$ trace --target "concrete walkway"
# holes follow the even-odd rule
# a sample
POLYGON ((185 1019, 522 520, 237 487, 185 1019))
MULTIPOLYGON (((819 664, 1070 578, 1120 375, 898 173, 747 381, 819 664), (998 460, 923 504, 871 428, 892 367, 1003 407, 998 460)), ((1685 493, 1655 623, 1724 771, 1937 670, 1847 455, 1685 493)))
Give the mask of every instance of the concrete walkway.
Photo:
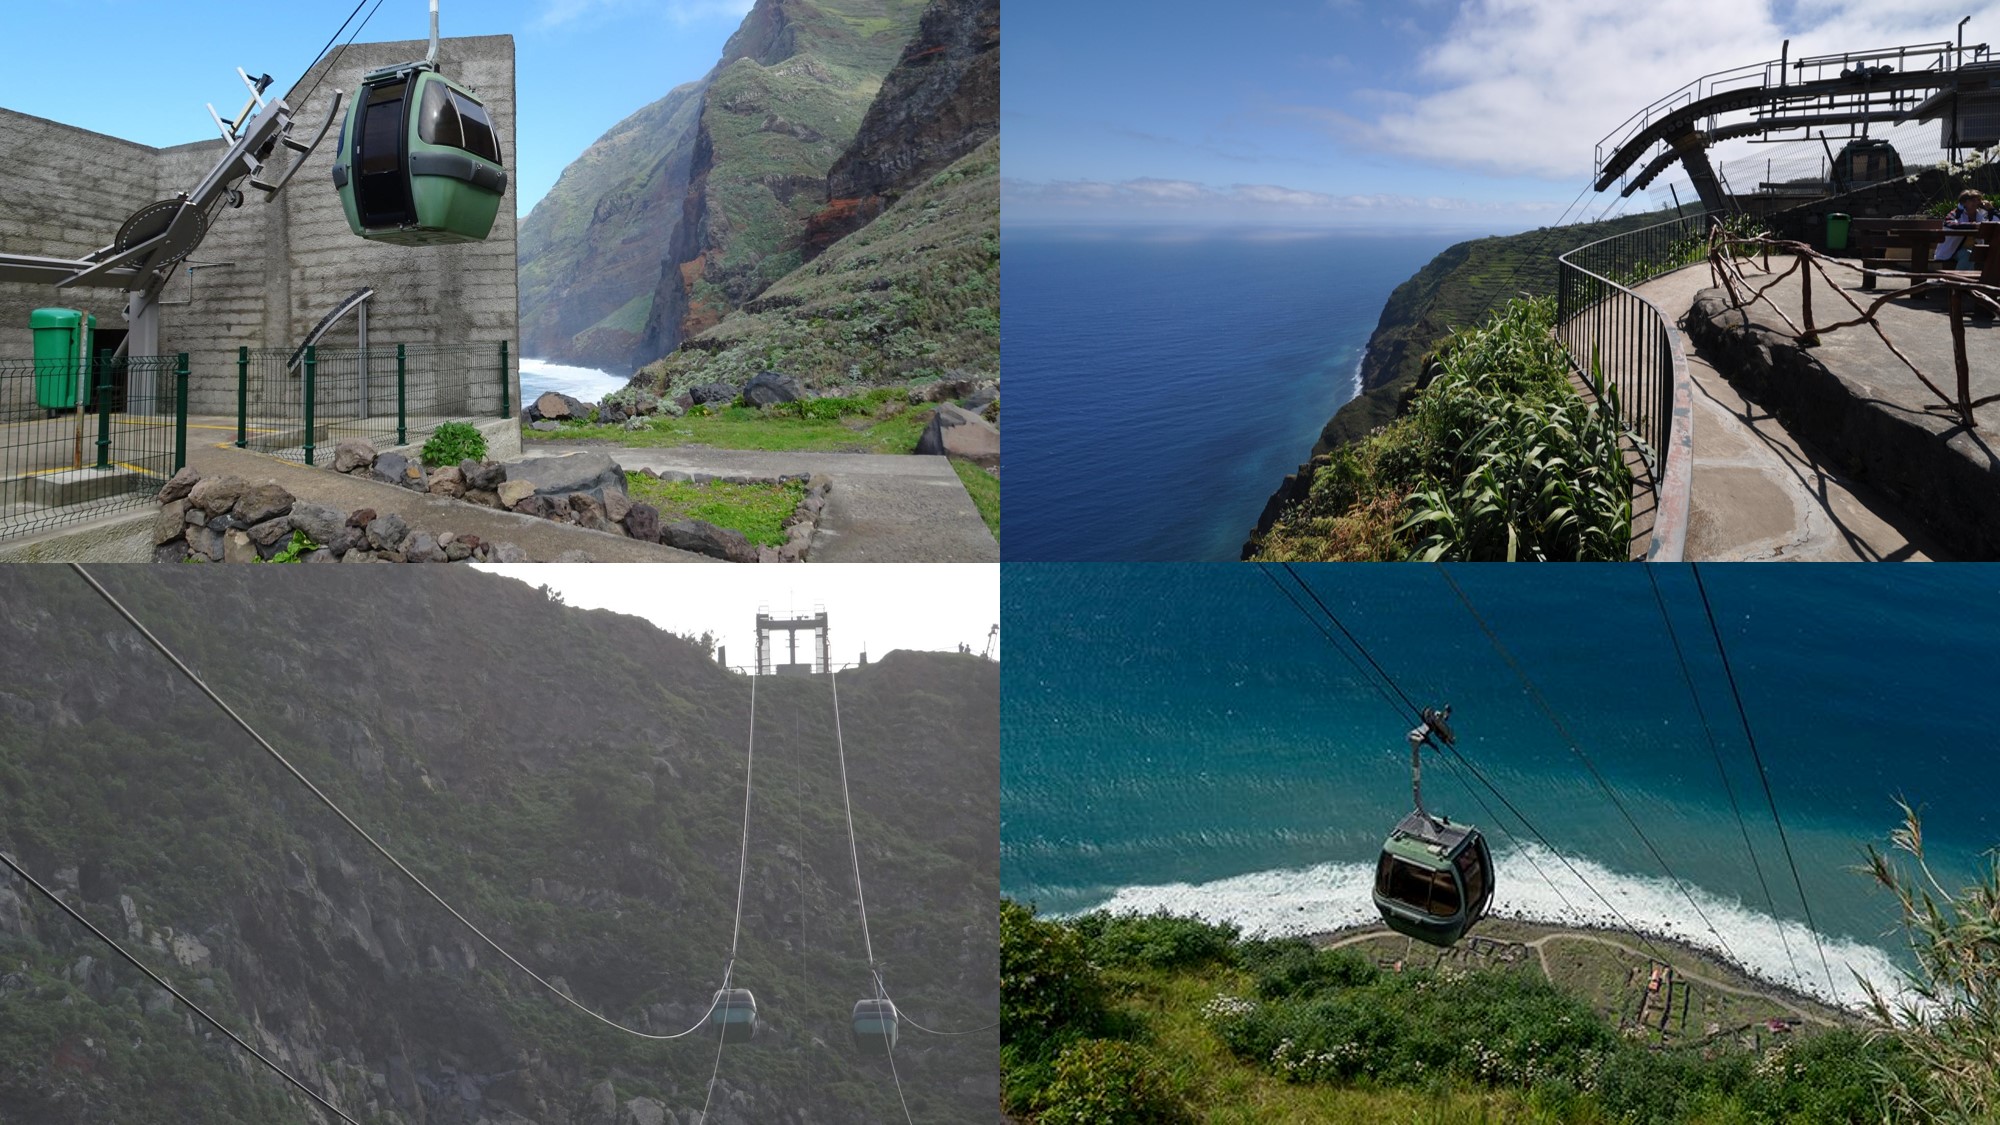
POLYGON ((933 456, 733 450, 704 447, 636 448, 601 442, 577 443, 529 442, 523 452, 528 456, 552 456, 587 450, 610 454, 629 474, 644 469, 769 476, 803 472, 828 474, 834 483, 807 558, 814 562, 998 562, 999 548, 946 457, 933 456))
POLYGON ((187 463, 202 474, 232 474, 254 482, 274 481, 298 498, 348 511, 371 507, 381 514, 396 513, 414 530, 477 535, 486 542, 513 542, 535 562, 555 561, 565 553, 580 550, 599 562, 720 562, 706 556, 662 545, 419 493, 384 483, 335 473, 326 468, 312 468, 259 453, 236 449, 233 444, 204 444, 191 441, 187 463))
MULTIPOLYGON (((1795 439, 1770 413, 1744 398, 1689 345, 1688 359, 1694 394, 1693 447, 1694 459, 1685 558, 1691 561, 1920 561, 1937 557, 1935 546, 1909 515, 1899 512, 1882 493, 1837 472, 1810 446, 1795 439)), ((1679 320, 1691 309, 1695 293, 1712 285, 1706 263, 1682 269, 1639 286, 1636 291, 1679 320)))

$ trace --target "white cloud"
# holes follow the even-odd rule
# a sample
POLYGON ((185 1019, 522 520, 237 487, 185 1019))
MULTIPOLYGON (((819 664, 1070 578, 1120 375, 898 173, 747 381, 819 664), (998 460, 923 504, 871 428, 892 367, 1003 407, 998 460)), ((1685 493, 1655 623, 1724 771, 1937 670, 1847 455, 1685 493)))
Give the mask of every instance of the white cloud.
POLYGON ((1155 218, 1229 220, 1270 219, 1329 222, 1390 218, 1415 214, 1452 214, 1457 216, 1554 214, 1550 202, 1495 202, 1443 197, 1421 197, 1387 194, 1332 194, 1270 184, 1236 184, 1219 187, 1189 181, 1145 178, 1113 183, 1098 181, 1036 182, 1002 179, 1002 210, 1028 211, 1041 218, 1067 213, 1092 218, 1155 218))
POLYGON ((1778 58, 1782 41, 1791 38, 1791 57, 1949 40, 1959 17, 1972 12, 1967 42, 1979 41, 1979 31, 2000 32, 2000 3, 1967 8, 1962 0, 1799 0, 1782 7, 1773 0, 1682 0, 1674 4, 1635 4, 1625 0, 1466 0, 1439 40, 1420 56, 1418 71, 1431 89, 1359 115, 1318 105, 1291 109, 1337 135, 1407 156, 1487 172, 1524 174, 1580 182, 1590 174, 1594 145, 1630 115, 1704 74, 1778 58))

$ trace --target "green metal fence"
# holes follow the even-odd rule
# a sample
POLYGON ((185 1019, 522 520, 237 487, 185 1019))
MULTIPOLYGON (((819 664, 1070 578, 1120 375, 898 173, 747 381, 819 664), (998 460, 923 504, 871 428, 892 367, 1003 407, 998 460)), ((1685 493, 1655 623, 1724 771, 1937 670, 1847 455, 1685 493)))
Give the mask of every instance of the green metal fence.
POLYGON ((334 447, 344 440, 361 438, 379 447, 422 442, 440 422, 511 416, 511 377, 508 341, 456 345, 404 344, 358 348, 313 346, 297 352, 239 348, 237 367, 237 445, 312 465, 330 462, 334 447))
POLYGON ((82 364, 29 360, 0 360, 0 539, 12 538, 141 506, 186 462, 188 356, 136 357, 82 364))

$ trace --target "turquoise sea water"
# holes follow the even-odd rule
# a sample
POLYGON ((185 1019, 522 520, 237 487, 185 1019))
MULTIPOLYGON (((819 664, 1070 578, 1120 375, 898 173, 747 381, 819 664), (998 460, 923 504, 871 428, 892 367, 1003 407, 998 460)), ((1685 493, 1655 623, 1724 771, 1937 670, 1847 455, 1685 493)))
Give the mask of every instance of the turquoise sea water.
MULTIPOLYGON (((1923 808, 1932 857, 1951 887, 1963 884, 2000 837, 1991 699, 2000 629, 2000 568, 1702 567, 1702 572, 1829 965, 1822 968, 1688 567, 1653 568, 1717 743, 1711 747, 1643 567, 1453 567, 1450 571, 1710 917, 1698 919, 1434 567, 1333 565, 1298 570, 1418 704, 1452 703, 1461 750, 1634 925, 1719 950, 1764 976, 1852 1002, 1859 994, 1849 970, 1887 982, 1904 958, 1892 901, 1852 868, 1899 823, 1898 795, 1923 808), (1720 756, 1771 895, 1759 888, 1716 758, 1720 756)), ((1387 703, 1274 588, 1265 569, 1242 564, 1010 566, 1004 570, 1003 890, 1057 914, 1102 907, 1195 912, 1269 932, 1309 932, 1374 918, 1367 888, 1381 837, 1410 804, 1405 715, 1387 703)), ((1616 922, 1483 788, 1484 810, 1455 767, 1426 762, 1426 805, 1486 829, 1500 870, 1496 909, 1525 917, 1616 922)))
POLYGON ((1269 495, 1309 454, 1322 426, 1354 393, 1362 353, 1391 291, 1461 235, 1259 230, 1195 230, 1005 226, 1003 230, 1003 357, 1008 383, 1007 515, 1003 550, 1008 560, 1226 560, 1236 558, 1269 495))

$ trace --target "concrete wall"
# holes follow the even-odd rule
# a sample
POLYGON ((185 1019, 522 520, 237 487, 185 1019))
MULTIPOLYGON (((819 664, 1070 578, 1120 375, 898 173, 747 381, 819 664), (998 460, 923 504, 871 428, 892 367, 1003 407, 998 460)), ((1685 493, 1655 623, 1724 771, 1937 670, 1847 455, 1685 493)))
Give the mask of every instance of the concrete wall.
MULTIPOLYGON (((283 193, 271 203, 244 182, 244 206, 219 210, 207 237, 189 261, 234 264, 197 270, 190 288, 184 262, 161 298, 161 351, 191 353, 193 413, 234 414, 237 347, 292 349, 333 305, 357 288, 372 286, 371 344, 471 344, 492 372, 486 400, 497 414, 500 383, 498 344, 518 339, 515 194, 511 177, 515 146, 515 56, 511 35, 444 39, 439 53, 442 71, 476 91, 492 117, 511 179, 491 236, 481 243, 442 247, 400 247, 369 242, 351 235, 330 178, 339 124, 283 193)), ((192 189, 226 149, 219 139, 158 150, 0 108, 0 246, 18 253, 78 256, 111 242, 125 218, 144 204, 192 189)), ((294 136, 308 139, 328 113, 335 87, 352 93, 365 71, 422 57, 426 43, 411 41, 355 45, 307 75, 286 96, 295 113, 294 136)), ((29 310, 46 306, 84 307, 97 314, 100 328, 123 328, 123 294, 113 290, 59 290, 45 286, 0 284, 0 359, 30 356, 29 310)), ((352 346, 356 341, 351 319, 324 340, 329 346, 352 346)), ((518 367, 510 363, 508 401, 519 405, 518 367)), ((393 360, 374 380, 393 379, 393 360)))

